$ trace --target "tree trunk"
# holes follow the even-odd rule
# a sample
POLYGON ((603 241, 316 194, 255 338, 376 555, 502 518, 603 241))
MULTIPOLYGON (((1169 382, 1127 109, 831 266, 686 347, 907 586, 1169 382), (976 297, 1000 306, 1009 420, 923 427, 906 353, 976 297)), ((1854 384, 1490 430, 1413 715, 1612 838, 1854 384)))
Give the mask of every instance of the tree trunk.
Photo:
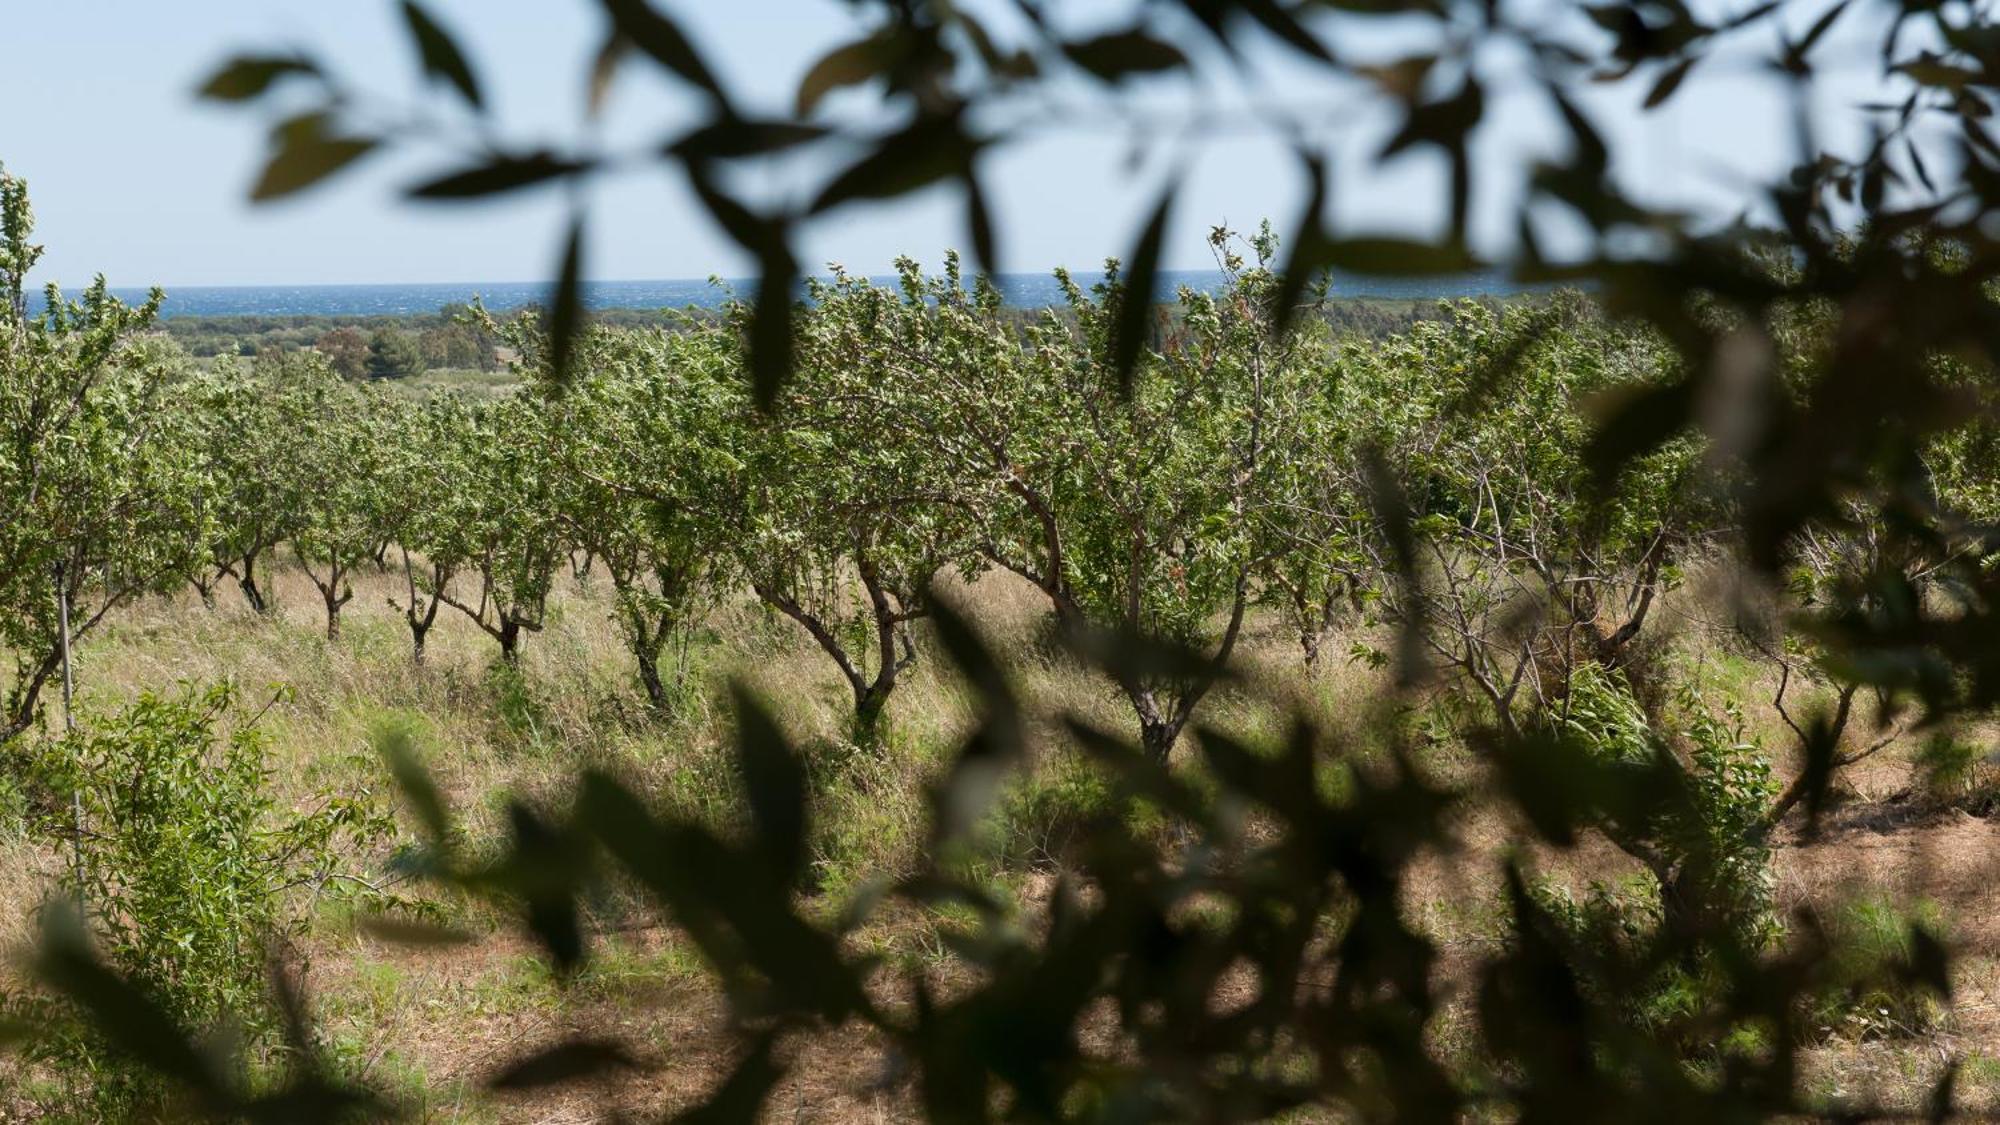
POLYGON ((511 618, 503 618, 495 635, 501 649, 502 660, 510 666, 518 664, 519 646, 522 628, 519 622, 511 618))
POLYGON ((339 640, 341 610, 352 597, 352 588, 343 590, 344 567, 335 566, 330 572, 328 580, 324 583, 312 576, 315 585, 321 592, 327 616, 326 638, 330 643, 339 640))
POLYGON ((241 570, 238 577, 238 585, 247 603, 258 614, 268 613, 269 607, 267 601, 256 580, 255 573, 256 554, 254 552, 243 556, 241 570))
POLYGON ((1181 724, 1174 721, 1157 718, 1141 718, 1140 740, 1142 749, 1151 760, 1162 765, 1166 764, 1177 741, 1181 724))
POLYGON ((667 708, 669 700, 668 693, 658 671, 658 651, 642 644, 633 646, 639 677, 652 709, 664 712, 667 708))
POLYGON ((894 687, 896 676, 893 664, 877 676, 876 680, 863 690, 856 693, 855 711, 853 721, 854 740, 860 745, 873 746, 879 741, 882 716, 894 687))

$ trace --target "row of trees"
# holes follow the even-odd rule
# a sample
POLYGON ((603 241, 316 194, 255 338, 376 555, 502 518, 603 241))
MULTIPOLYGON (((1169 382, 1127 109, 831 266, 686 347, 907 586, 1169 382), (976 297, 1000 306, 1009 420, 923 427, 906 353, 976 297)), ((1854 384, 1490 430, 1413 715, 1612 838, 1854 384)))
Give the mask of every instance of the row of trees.
MULTIPOLYGON (((1117 275, 1088 292, 1064 278, 1069 307, 1026 322, 953 260, 935 277, 904 261, 896 289, 838 274, 814 286, 796 321, 798 367, 773 406, 760 409, 746 387, 742 314, 659 329, 592 328, 575 338, 560 381, 537 317, 478 324, 517 351, 526 380, 511 396, 418 398, 344 380, 324 355, 303 352, 195 369, 141 334, 154 309, 125 309, 98 288, 33 320, 19 314, 7 339, 4 568, 6 647, 17 655, 5 731, 26 729, 59 661, 58 588, 82 636, 131 596, 191 581, 208 600, 230 585, 263 611, 271 559, 292 555, 320 593, 331 640, 361 567, 393 567, 416 660, 443 610, 462 612, 514 660, 566 568, 604 576, 641 685, 657 705, 669 697, 661 654, 708 606, 745 588, 812 638, 850 687, 857 734, 872 736, 900 677, 918 657, 911 630, 941 574, 1010 571, 1040 590, 1063 636, 1087 647, 1130 636, 1171 642, 1179 658, 1113 668, 1147 750, 1163 759, 1225 672, 1253 609, 1268 606, 1297 637, 1308 666, 1343 617, 1405 625, 1401 651, 1354 654, 1396 663, 1407 679, 1446 669, 1514 733, 1561 710, 1578 667, 1612 667, 1648 691, 1641 641, 1658 598, 1692 557, 1726 544, 1732 516, 1716 484, 1730 469, 1712 449, 1684 439, 1625 466, 1607 493, 1588 454, 1593 408, 1671 377, 1669 352, 1654 336, 1610 324, 1577 295, 1496 308, 1471 303, 1384 342, 1336 334, 1314 317, 1280 317, 1274 238, 1216 233, 1213 247, 1230 283, 1216 293, 1183 292, 1126 380, 1114 326, 1127 298, 1117 275)), ((1802 571, 1828 583, 1878 563, 1832 526, 1798 550, 1802 571)), ((1746 618, 1731 628, 1808 681, 1828 675, 1800 644, 1746 618)), ((11 187, 6 272, 16 286, 33 258, 24 193, 11 187)), ((1978 447, 1961 440, 1936 456, 1958 488, 1979 488, 1978 447)))

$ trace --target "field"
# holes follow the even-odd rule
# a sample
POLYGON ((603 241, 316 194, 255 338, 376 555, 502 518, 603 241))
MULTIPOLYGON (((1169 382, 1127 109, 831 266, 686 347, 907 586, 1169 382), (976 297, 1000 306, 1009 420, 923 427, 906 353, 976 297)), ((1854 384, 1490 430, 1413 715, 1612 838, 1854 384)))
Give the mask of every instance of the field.
MULTIPOLYGON (((289 566, 273 578, 274 612, 261 617, 230 596, 207 608, 192 593, 145 599, 86 647, 78 665, 85 713, 107 713, 142 691, 233 677, 257 696, 267 684, 290 683, 297 693, 263 715, 282 801, 302 805, 327 787, 395 803, 371 740, 386 725, 407 724, 449 796, 481 831, 491 831, 503 792, 558 805, 580 765, 604 764, 668 804, 727 825, 741 815, 728 752, 726 677, 745 674, 811 754, 846 755, 818 794, 813 866, 821 903, 837 902, 873 873, 909 868, 924 843, 929 812, 921 796, 967 721, 968 699, 929 650, 893 701, 880 747, 858 752, 844 739, 845 687, 800 632, 741 594, 696 630, 676 674, 686 678, 669 718, 653 716, 626 669, 603 582, 564 576, 545 631, 525 648, 518 671, 496 665, 486 636, 456 621, 441 625, 424 667, 412 667, 392 573, 362 574, 340 641, 325 640, 316 590, 289 566)), ((683 1107, 697 1100, 725 1073, 733 1053, 727 1004, 686 942, 629 899, 599 903, 590 925, 610 936, 596 963, 564 985, 502 914, 410 887, 479 935, 469 946, 414 950, 368 937, 341 908, 318 908, 303 942, 322 1030, 345 1065, 420 1105, 424 1119, 562 1121, 683 1107), (524 1096, 485 1093, 481 1083, 512 1052, 571 1033, 620 1034, 647 1047, 646 1068, 600 1083, 524 1096)), ((1966 1060, 1958 1094, 1967 1107, 1992 1107, 2000 1087, 2000 932, 1987 905, 1997 831, 1977 793, 1948 799, 1925 796, 1906 739, 1855 774, 1818 839, 1786 833, 1775 852, 1775 902, 1786 916, 1849 917, 1857 901, 1889 917, 1885 902, 1918 906, 1940 920, 1958 952, 1958 1005, 1942 1019, 1860 1011, 1819 1033, 1807 1054, 1812 1087, 1829 1096, 1879 1092, 1894 1104, 1920 1105, 1947 1056, 1966 1060)), ((1425 857, 1406 906, 1444 953, 1438 975, 1449 994, 1457 974, 1507 940, 1496 862, 1511 831, 1475 802, 1454 816, 1463 850, 1425 857)), ((1034 770, 1001 804, 988 838, 990 879, 1030 904, 1045 894, 1092 799, 1091 773, 1049 725, 1034 770)), ((951 591, 1021 668, 1037 715, 1077 711, 1115 726, 1123 704, 1103 677, 1039 645, 1043 607, 1025 582, 997 575, 951 591)), ((884 1085, 879 1041, 854 1031, 797 1037, 794 1072, 773 1096, 773 1109, 806 1120, 881 1120, 912 1116, 908 1090, 884 1085)), ((1387 690, 1384 673, 1335 659, 1309 677, 1278 621, 1268 615, 1253 622, 1245 654, 1257 691, 1294 696, 1326 724, 1354 722, 1387 690)), ((859 935, 898 968, 920 968, 946 984, 960 972, 938 938, 948 916, 904 909, 859 935)), ((1784 731, 1765 703, 1775 684, 1766 670, 1683 637, 1676 642, 1698 677, 1746 703, 1753 733, 1779 746, 1784 731)), ((4 887, 18 942, 62 856, 25 838, 9 829, 4 887)), ((1536 857, 1537 870, 1575 890, 1636 875, 1631 860, 1599 843, 1536 857)), ((1475 777, 1481 766, 1446 737, 1431 742, 1421 765, 1442 777, 1475 777)), ((11 1078, 18 1113, 49 1095, 51 1079, 17 1066, 11 1078)), ((1211 718, 1226 726, 1255 727, 1258 710, 1224 697, 1211 718)), ((350 858, 372 878, 390 878, 392 844, 350 858)), ((1380 637, 1351 622, 1328 650, 1380 637)), ((1454 1050, 1450 1018, 1439 1029, 1444 1051, 1454 1050)))
POLYGON ((15 115, 0 205, 0 1122, 776 1121, 1550 1123, 2000 1120, 2000 136, 2000 27, 1980 4, 1207 0, 1061 6, 1036 0, 783 0, 778 7, 608 0, 556 21, 529 4, 396 0, 377 15, 293 10, 284 39, 256 35, 249 4, 105 22, 28 9, 0 90, 71 92, 72 113, 15 115), (262 154, 248 165, 181 123, 167 85, 255 126, 262 154), (361 186, 411 205, 393 217, 307 202, 361 186), (23 170, 56 190, 42 243, 23 170), (271 210, 257 224, 206 197, 222 191, 271 210), (136 288, 181 277, 305 284, 136 288))
MULTIPOLYGON (((2000 434, 1983 418, 1897 448, 1892 513, 1797 474, 1751 472, 1735 440, 1683 428, 1636 434, 1605 417, 1684 394, 1677 347, 1580 290, 1401 310, 1296 301, 1270 227, 1209 235, 1222 282, 1161 307, 1114 272, 1088 289, 1058 271, 1062 309, 1016 310, 957 257, 880 282, 833 272, 781 314, 748 305, 642 323, 480 313, 200 356, 100 284, 31 318, 15 272, 0 333, 0 831, 22 959, 0 1002, 21 1040, 4 1073, 17 1116, 250 1118, 418 1116, 911 1119, 1398 1116, 1571 1118, 1609 1105, 1890 1117, 1995 1099, 1997 931, 1983 909, 1995 772, 1989 647, 2000 434)), ((1811 303, 1773 315, 1774 395, 1797 397, 1843 325, 1811 303)), ((5 261, 33 264, 25 193, 0 178, 5 261)), ((1939 354, 1927 378, 1966 382, 1963 357, 1939 354)))

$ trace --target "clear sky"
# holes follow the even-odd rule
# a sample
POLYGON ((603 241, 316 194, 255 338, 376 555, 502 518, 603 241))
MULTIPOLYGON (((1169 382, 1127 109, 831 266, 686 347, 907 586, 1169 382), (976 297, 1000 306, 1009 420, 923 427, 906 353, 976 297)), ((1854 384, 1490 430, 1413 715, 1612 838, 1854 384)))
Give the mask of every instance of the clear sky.
MULTIPOLYGON (((80 285, 101 270, 115 286, 523 280, 547 275, 561 227, 561 203, 550 191, 474 208, 403 203, 396 189, 441 163, 385 158, 293 200, 253 207, 244 198, 264 152, 257 114, 196 103, 190 91, 234 50, 308 43, 364 88, 416 98, 422 88, 391 0, 70 0, 57 4, 0 0, 8 46, 0 76, 0 161, 29 180, 48 253, 38 279, 80 285)), ((1006 270, 1087 267, 1126 248, 1163 171, 1178 162, 1190 173, 1167 253, 1169 267, 1208 265, 1201 235, 1212 224, 1292 223, 1303 189, 1287 149, 1268 135, 1224 133, 1132 165, 1122 134, 1076 127, 1010 150, 992 162, 1006 270)), ((1657 114, 1641 114, 1630 96, 1601 95, 1587 107, 1623 142, 1618 173, 1649 196, 1729 212, 1735 186, 1792 158, 1785 108, 1762 77, 1726 65, 1657 114)), ((430 7, 468 46, 509 138, 567 136, 581 117, 581 78, 603 32, 602 16, 592 0, 431 0, 430 7)), ((590 273, 604 279, 741 276, 748 263, 705 219, 676 175, 662 168, 595 186, 590 273)), ((838 0, 663 0, 731 78, 771 104, 782 104, 811 60, 858 31, 851 8, 838 0)), ((965 242, 956 195, 939 189, 914 202, 842 212, 806 245, 806 261, 878 273, 899 253, 929 261, 965 242)), ((1389 174, 1360 176, 1385 119, 1359 110, 1314 114, 1342 172, 1334 206, 1344 219, 1388 226, 1415 224, 1438 215, 1437 168, 1424 156, 1401 161, 1389 174)), ((637 67, 616 88, 605 134, 637 142, 669 137, 689 120, 690 101, 637 67)), ((1560 135, 1522 98, 1500 97, 1478 150, 1488 166, 1517 166, 1560 135)), ((1327 95, 1273 49, 1255 97, 1310 105, 1327 95)), ((1509 228, 1507 191, 1498 187, 1479 198, 1475 224, 1484 245, 1502 251, 1509 228)), ((1870 82, 1843 81, 1819 95, 1823 111, 1873 95, 1870 82)), ((1234 104, 1243 91, 1220 91, 1213 103, 1161 102, 1166 117, 1234 104)), ((1826 43, 1828 54, 1857 60, 1867 46, 1858 32, 1826 43)), ((1785 22, 1802 29, 1825 4, 1789 3, 1785 22)))

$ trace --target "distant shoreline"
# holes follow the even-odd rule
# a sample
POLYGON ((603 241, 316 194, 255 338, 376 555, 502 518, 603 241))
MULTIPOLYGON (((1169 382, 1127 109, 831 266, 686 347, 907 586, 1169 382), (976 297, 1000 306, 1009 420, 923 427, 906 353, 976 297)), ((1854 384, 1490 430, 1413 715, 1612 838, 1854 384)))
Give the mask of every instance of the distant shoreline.
MULTIPOLYGON (((545 301, 549 286, 543 282, 231 286, 188 286, 168 289, 162 315, 167 318, 408 316, 436 313, 441 307, 480 298, 496 311, 519 308, 545 301)), ((726 280, 719 286, 705 279, 587 282, 584 297, 590 309, 717 308, 733 294, 753 291, 750 280, 726 280)), ((1338 277, 1333 284, 1332 297, 1402 301, 1514 295, 1524 290, 1498 274, 1474 274, 1457 277, 1397 278, 1338 277)), ((1063 298, 1052 274, 1003 274, 996 279, 1004 300, 1013 307, 1032 308, 1060 304, 1063 298)), ((1213 289, 1222 283, 1220 271, 1164 271, 1159 279, 1162 298, 1182 288, 1213 289)), ((114 286, 111 293, 129 302, 144 300, 147 289, 114 286)), ((1072 277, 1087 288, 1103 278, 1102 272, 1073 272, 1072 277)), ((894 282, 894 277, 876 277, 876 282, 894 282)))

